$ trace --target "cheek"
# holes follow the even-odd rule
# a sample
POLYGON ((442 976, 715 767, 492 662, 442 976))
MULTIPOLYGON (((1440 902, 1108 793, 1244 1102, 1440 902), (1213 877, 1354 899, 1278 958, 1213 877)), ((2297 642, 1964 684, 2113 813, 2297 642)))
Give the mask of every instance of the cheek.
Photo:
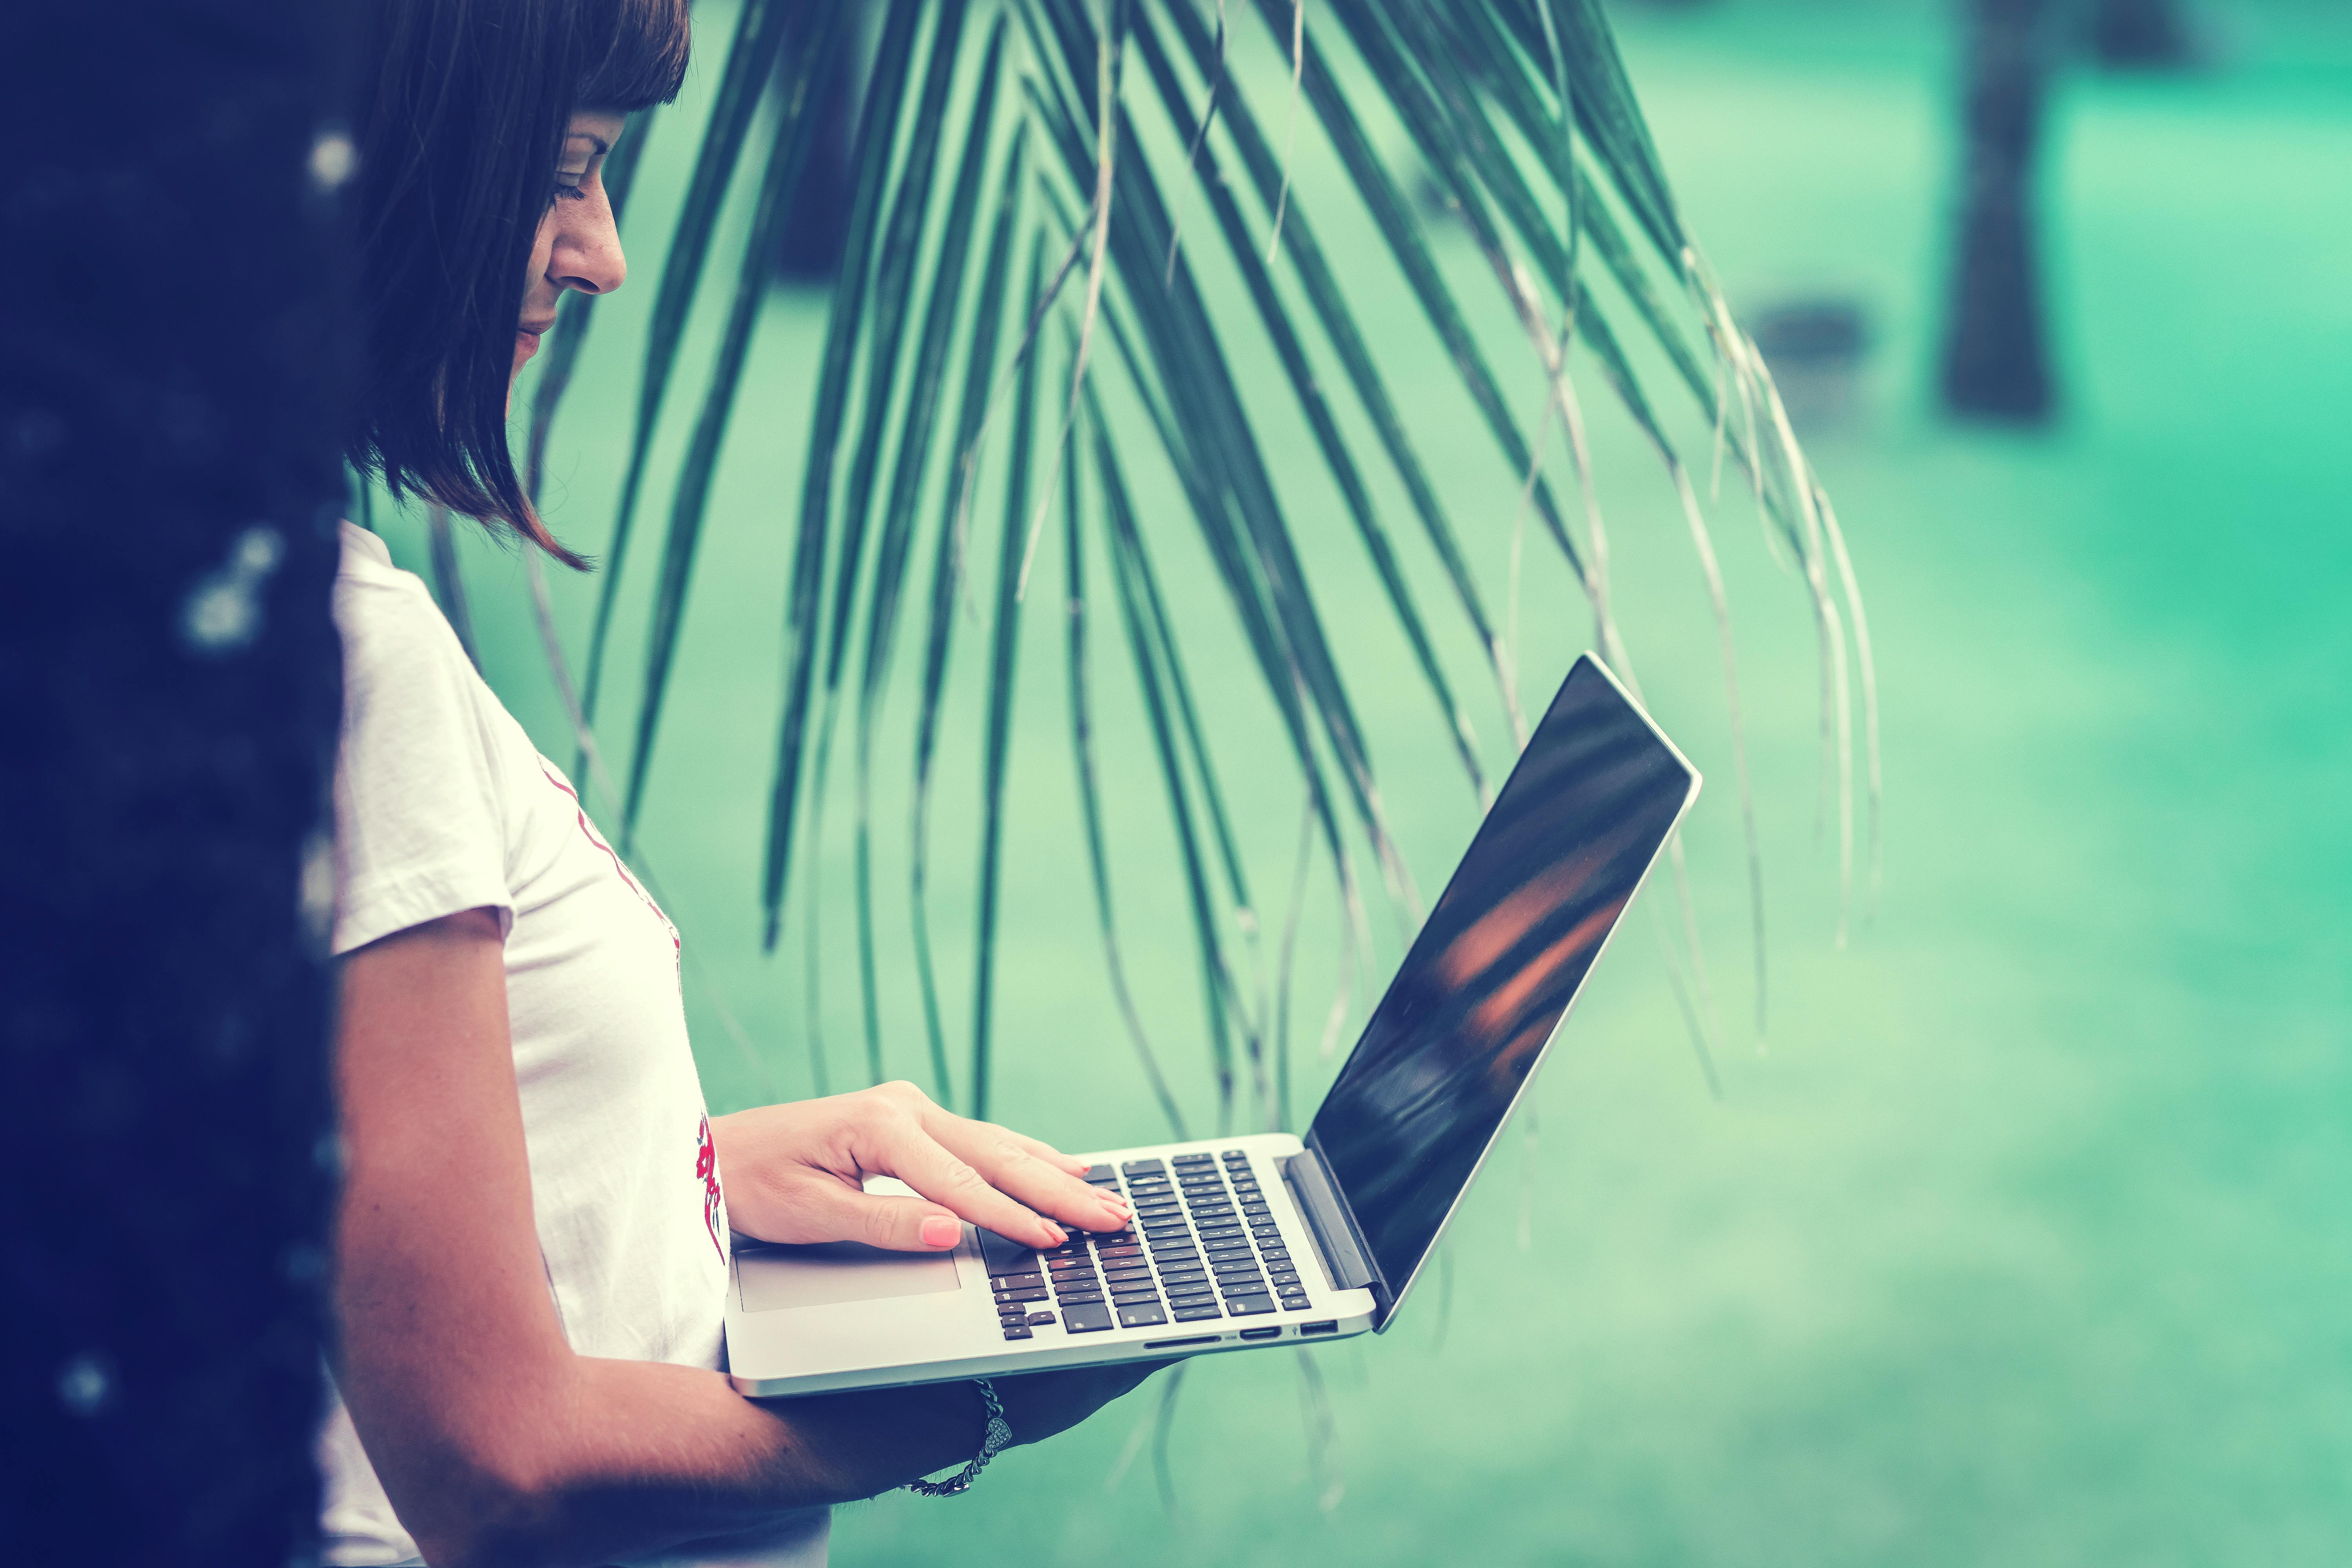
POLYGON ((550 268, 559 226, 556 212, 551 208, 541 218, 537 227, 526 275, 526 289, 535 285, 546 275, 550 268))

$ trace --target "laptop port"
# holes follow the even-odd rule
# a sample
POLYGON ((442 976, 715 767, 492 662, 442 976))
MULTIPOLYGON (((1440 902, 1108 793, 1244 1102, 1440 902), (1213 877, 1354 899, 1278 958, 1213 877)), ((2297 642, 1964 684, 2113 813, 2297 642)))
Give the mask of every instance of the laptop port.
POLYGON ((1338 1325, 1335 1320, 1324 1321, 1301 1324, 1298 1331, 1300 1337, 1336 1334, 1338 1325))
POLYGON ((1220 1335, 1208 1335, 1149 1342, 1143 1346, 1147 1350, 1161 1350, 1216 1344, 1219 1341, 1220 1335))
POLYGON ((1240 1331, 1240 1339, 1251 1341, 1262 1341, 1278 1337, 1282 1331, 1281 1328, 1277 1325, 1273 1326, 1247 1328, 1240 1331))

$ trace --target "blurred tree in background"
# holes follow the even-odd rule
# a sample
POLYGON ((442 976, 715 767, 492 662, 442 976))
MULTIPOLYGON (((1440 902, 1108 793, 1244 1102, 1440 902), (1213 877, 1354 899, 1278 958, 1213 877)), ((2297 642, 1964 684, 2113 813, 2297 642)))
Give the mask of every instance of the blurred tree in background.
POLYGON ((1943 400, 1954 414, 2032 425, 2049 418, 2053 400, 2034 207, 2053 30, 2049 0, 1969 0, 1962 114, 1965 150, 1942 377, 1943 400))

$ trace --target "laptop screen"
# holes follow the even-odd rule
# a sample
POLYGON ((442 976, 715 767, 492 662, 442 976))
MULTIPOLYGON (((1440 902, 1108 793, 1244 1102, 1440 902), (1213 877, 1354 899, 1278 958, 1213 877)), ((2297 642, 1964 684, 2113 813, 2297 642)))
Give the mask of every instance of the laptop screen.
POLYGON ((1329 1166, 1395 1301, 1422 1266, 1593 962, 1697 787, 1696 775, 1589 654, 1577 662, 1537 729, 1318 1112, 1307 1135, 1329 1166))

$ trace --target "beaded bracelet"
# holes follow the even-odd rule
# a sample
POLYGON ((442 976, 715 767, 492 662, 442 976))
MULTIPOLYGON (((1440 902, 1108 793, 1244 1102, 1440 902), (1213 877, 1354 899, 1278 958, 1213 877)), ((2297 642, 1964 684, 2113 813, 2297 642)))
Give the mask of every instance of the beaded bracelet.
POLYGON ((924 1497, 940 1498, 957 1495, 965 1491, 994 1456, 1012 1445, 1012 1433, 1000 1400, 989 1378, 972 1379, 981 1393, 988 1420, 978 1453, 956 1476, 938 1483, 919 1478, 905 1484, 905 1489, 924 1497))

